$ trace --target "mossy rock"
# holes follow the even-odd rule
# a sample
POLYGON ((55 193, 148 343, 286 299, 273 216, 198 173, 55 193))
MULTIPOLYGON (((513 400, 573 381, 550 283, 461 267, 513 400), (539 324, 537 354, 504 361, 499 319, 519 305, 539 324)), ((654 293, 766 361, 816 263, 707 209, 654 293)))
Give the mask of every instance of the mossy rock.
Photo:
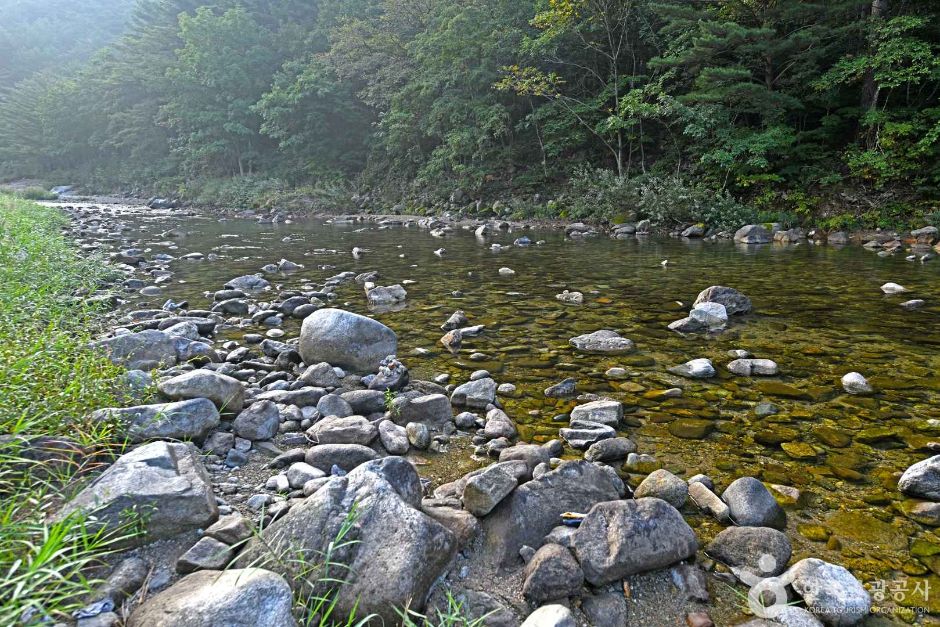
POLYGON ((867 444, 871 444, 897 438, 900 436, 896 429, 888 427, 872 427, 858 432, 855 436, 856 441, 867 444))
POLYGON ((754 435, 754 440, 759 443, 768 446, 776 446, 786 442, 790 442, 799 438, 800 434, 798 430, 787 427, 774 425, 770 427, 759 430, 754 435))
POLYGON ((691 419, 680 419, 670 423, 668 429, 671 434, 682 439, 692 439, 699 440, 708 436, 714 428, 713 422, 707 420, 690 418, 691 419))
POLYGON ((820 426, 813 429, 813 434, 825 445, 835 448, 843 448, 849 446, 852 441, 851 436, 847 433, 829 426, 820 426))
POLYGON ((796 460, 810 460, 815 459, 817 455, 815 449, 809 444, 802 442, 784 442, 780 446, 788 456, 796 460))
POLYGON ((830 515, 826 522, 831 532, 837 536, 857 542, 869 544, 879 548, 895 551, 904 551, 907 547, 906 535, 903 530, 892 524, 878 519, 864 512, 856 511, 837 511, 830 515))
POLYGON ((803 523, 797 525, 798 533, 809 540, 816 542, 826 542, 831 534, 831 531, 822 525, 803 523))
POLYGON ((755 388, 763 394, 780 397, 801 400, 814 400, 814 398, 808 391, 797 388, 789 384, 777 381, 758 381, 755 388))

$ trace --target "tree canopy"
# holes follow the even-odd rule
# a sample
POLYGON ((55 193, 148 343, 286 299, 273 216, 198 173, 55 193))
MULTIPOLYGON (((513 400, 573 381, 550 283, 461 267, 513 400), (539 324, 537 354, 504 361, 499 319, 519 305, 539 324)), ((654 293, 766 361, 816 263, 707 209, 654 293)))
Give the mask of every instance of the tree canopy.
POLYGON ((184 187, 194 181, 221 178, 277 180, 283 186, 314 186, 331 183, 372 191, 391 201, 435 202, 460 189, 472 197, 564 195, 586 171, 610 171, 614 186, 669 177, 762 206, 799 210, 846 191, 914 202, 936 201, 940 171, 940 5, 929 0, 221 0, 138 0, 128 18, 128 0, 39 1, 1 0, 15 18, 0 26, 0 80, 0 174, 7 176, 65 177, 100 186, 184 187))

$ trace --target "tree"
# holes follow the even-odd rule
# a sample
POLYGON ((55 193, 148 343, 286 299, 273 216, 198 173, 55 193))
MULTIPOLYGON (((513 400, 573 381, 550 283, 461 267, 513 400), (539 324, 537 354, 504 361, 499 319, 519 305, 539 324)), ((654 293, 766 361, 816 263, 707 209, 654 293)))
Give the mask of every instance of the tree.
POLYGON ((261 121, 253 106, 263 95, 278 64, 268 45, 272 35, 266 31, 242 8, 232 8, 219 15, 209 7, 200 7, 194 15, 181 14, 179 18, 180 36, 184 46, 176 51, 177 60, 167 71, 171 92, 167 102, 161 109, 161 122, 176 133, 175 148, 182 158, 183 168, 193 173, 235 173, 243 175, 253 172, 261 154, 260 145, 264 140, 259 133, 261 121))

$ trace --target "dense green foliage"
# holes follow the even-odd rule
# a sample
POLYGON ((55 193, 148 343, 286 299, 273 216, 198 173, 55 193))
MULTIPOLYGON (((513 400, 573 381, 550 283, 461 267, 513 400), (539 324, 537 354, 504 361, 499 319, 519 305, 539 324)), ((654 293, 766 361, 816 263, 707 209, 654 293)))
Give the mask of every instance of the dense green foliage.
POLYGON ((122 33, 135 0, 4 0, 0 0, 0 96, 19 81, 44 70, 58 70, 72 63, 86 59, 99 49, 110 43, 122 33))
POLYGON ((52 523, 46 519, 79 477, 120 450, 121 440, 108 425, 94 424, 85 417, 96 408, 113 405, 119 389, 119 369, 88 347, 93 311, 76 296, 98 285, 105 267, 100 261, 81 259, 60 232, 65 220, 58 211, 0 194, 0 424, 0 547, 0 625, 31 624, 47 619, 54 623, 83 605, 84 597, 95 582, 90 579, 102 556, 114 549, 119 538, 87 526, 79 514, 52 523), (46 452, 58 451, 45 461, 27 451, 40 438, 46 438, 46 452), (80 446, 84 454, 68 455, 80 446))
POLYGON ((783 213, 798 221, 843 214, 859 223, 884 221, 882 208, 902 206, 901 220, 929 211, 940 193, 940 5, 929 0, 536 0, 218 0, 140 0, 125 35, 77 70, 32 75, 0 102, 0 176, 79 182, 93 188, 136 186, 205 199, 211 190, 237 202, 342 208, 355 191, 381 209, 401 202, 408 208, 503 198, 514 211, 539 215, 648 216, 665 223, 702 217, 701 206, 731 222, 745 204, 753 212, 783 213), (667 202, 671 196, 690 198, 691 212, 642 208, 667 202), (605 199, 601 208, 585 206, 584 171, 611 171, 594 177, 587 195, 605 199))

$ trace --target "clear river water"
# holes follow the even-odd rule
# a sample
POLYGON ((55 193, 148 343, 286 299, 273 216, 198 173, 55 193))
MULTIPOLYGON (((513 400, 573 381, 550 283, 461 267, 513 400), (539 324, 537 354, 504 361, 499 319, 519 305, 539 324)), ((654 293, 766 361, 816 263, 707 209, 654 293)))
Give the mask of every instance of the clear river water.
MULTIPOLYGON (((940 542, 932 528, 905 515, 911 504, 896 490, 899 472, 931 454, 926 445, 940 435, 940 261, 907 262, 902 254, 884 258, 857 246, 771 245, 744 247, 733 243, 666 239, 566 239, 560 230, 502 230, 483 241, 461 227, 443 238, 415 225, 384 228, 375 223, 331 224, 320 221, 274 224, 145 211, 128 211, 123 218, 132 228, 126 235, 153 254, 181 255, 192 252, 218 255, 214 260, 169 262, 174 275, 159 298, 130 294, 125 309, 158 307, 168 298, 189 301, 192 308, 207 308, 225 281, 284 258, 305 266, 300 272, 267 277, 280 287, 313 289, 341 271, 379 271, 379 286, 406 282, 407 301, 395 311, 370 311, 361 286, 351 282, 337 288, 339 306, 380 319, 399 334, 399 356, 419 379, 449 373, 454 384, 466 381, 473 370, 488 369, 499 382, 517 385, 517 395, 501 399, 526 441, 555 439, 564 423, 552 419, 572 409, 577 400, 546 398, 543 389, 568 377, 576 378, 579 391, 622 400, 629 425, 622 432, 664 467, 684 477, 706 472, 720 489, 741 475, 799 489, 799 500, 787 505, 794 560, 811 555, 847 566, 862 582, 926 581, 940 604, 940 542), (710 285, 730 285, 751 297, 755 312, 733 319, 728 331, 718 335, 681 336, 666 328, 669 322, 683 317, 698 293, 710 285), (567 340, 600 329, 613 329, 636 342, 636 352, 621 357, 577 353, 567 340), (458 308, 487 329, 478 337, 466 339, 455 357, 440 344, 440 325, 458 308), (780 376, 743 378, 725 370, 733 348, 779 363, 780 376), (669 374, 666 368, 700 357, 710 358, 720 374, 711 380, 689 380, 669 374), (879 392, 867 398, 843 393, 840 377, 851 370, 863 373, 879 392), (584 304, 565 304, 554 297, 565 289, 584 292, 584 304), (879 286, 891 280, 908 288, 905 294, 885 297, 879 286), (523 234, 545 243, 525 248, 510 245, 523 234), (754 410, 760 403, 773 403, 779 412, 762 418, 754 410), (922 309, 907 311, 899 303, 916 297, 927 301, 922 309), (611 380, 604 373, 614 366, 628 370, 627 379, 611 380), (655 391, 680 387, 683 396, 662 400, 655 391), (185 237, 167 238, 170 228, 184 231, 185 237), (355 246, 368 250, 357 259, 350 253, 355 246), (511 246, 499 252, 490 250, 494 242, 511 246), (515 270, 514 276, 500 276, 502 266, 515 270)), ((421 472, 438 482, 448 481, 482 462, 471 459, 469 443, 456 443, 448 453, 423 455, 421 472)), ((686 516, 704 541, 718 532, 718 524, 687 506, 686 516)), ((623 468, 627 481, 635 486, 649 468, 623 468)), ((259 328, 229 328, 223 334, 233 340, 259 328)), ((292 319, 283 326, 288 338, 298 335, 300 322, 292 319)))

